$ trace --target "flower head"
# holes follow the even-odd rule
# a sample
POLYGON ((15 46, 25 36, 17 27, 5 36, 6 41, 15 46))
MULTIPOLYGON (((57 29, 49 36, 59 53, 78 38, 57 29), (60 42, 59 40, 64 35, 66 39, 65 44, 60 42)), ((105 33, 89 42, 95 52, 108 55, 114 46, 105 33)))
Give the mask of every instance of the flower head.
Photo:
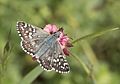
MULTIPOLYGON (((59 42, 62 49, 65 55, 69 55, 69 53, 68 48, 71 47, 72 47, 72 45, 69 40, 69 38, 65 33, 64 35, 63 28, 61 32, 60 30, 61 33, 58 39, 56 40, 59 42)), ((49 24, 45 26, 44 30, 49 33, 52 34, 58 31, 58 30, 57 26, 52 24, 49 24)))

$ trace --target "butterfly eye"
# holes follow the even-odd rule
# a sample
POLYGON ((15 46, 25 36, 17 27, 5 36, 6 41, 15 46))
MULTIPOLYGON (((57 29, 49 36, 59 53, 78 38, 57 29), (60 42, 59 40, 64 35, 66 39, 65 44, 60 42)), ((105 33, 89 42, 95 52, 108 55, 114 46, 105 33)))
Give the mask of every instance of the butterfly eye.
POLYGON ((50 34, 53 34, 53 32, 50 32, 50 34))

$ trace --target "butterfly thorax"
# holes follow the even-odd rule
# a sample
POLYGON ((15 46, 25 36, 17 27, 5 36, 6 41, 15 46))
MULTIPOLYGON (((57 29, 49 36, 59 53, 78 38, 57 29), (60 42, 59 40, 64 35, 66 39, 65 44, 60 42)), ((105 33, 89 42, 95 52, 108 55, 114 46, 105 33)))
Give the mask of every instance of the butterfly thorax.
POLYGON ((53 47, 57 40, 60 35, 60 31, 56 32, 48 36, 39 46, 38 52, 37 50, 36 53, 35 53, 37 57, 39 57, 43 55, 45 53, 46 53, 47 50, 53 47))

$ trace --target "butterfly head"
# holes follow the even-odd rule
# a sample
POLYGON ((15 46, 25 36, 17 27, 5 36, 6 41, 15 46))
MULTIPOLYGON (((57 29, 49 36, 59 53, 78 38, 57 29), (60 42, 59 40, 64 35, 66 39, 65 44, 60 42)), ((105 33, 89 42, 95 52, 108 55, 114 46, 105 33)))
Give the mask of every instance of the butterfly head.
POLYGON ((61 33, 60 31, 56 32, 54 34, 55 37, 59 38, 61 33))
POLYGON ((63 32, 63 28, 61 28, 56 32, 54 32, 54 36, 58 38, 59 38, 61 33, 63 32))

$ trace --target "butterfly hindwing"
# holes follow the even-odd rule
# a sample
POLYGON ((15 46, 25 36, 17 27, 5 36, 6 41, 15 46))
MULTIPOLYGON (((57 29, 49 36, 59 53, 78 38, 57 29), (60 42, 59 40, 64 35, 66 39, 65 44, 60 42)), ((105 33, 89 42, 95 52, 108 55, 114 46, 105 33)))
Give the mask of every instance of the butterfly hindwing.
POLYGON ((62 50, 58 41, 57 43, 56 41, 55 45, 55 49, 53 57, 52 66, 55 71, 61 73, 68 73, 70 69, 69 65, 66 59, 65 55, 62 50))
POLYGON ((44 70, 50 71, 51 70, 55 70, 56 72, 63 73, 68 73, 70 69, 69 64, 68 64, 65 56, 61 48, 59 43, 56 41, 55 44, 51 45, 51 46, 42 56, 41 55, 37 61, 39 62, 42 67, 43 69, 44 67, 44 70))

